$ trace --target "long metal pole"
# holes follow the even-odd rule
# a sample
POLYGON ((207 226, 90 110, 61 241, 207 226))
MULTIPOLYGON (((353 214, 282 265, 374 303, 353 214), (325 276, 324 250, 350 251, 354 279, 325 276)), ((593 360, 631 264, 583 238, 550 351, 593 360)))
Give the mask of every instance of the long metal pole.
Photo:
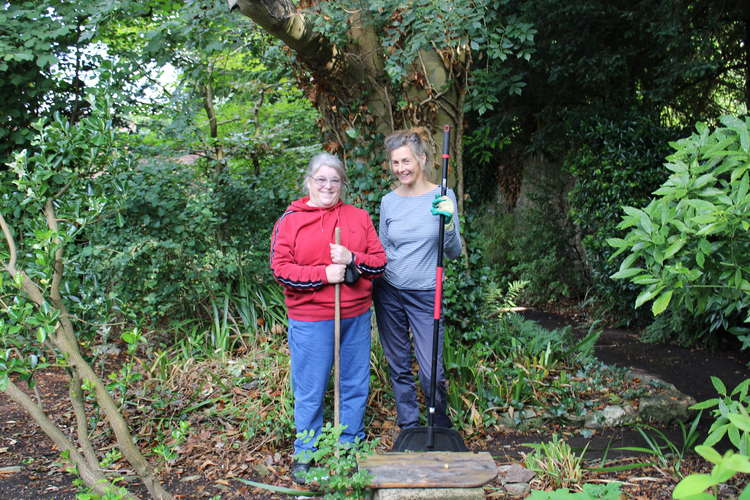
MULTIPOLYGON (((434 314, 431 371, 430 390, 430 404, 428 416, 427 441, 426 449, 434 449, 434 434, 433 430, 436 401, 439 334, 442 300, 443 262, 445 230, 445 216, 440 214, 436 275, 436 283, 434 303, 434 314)), ((449 153, 450 125, 445 125, 443 136, 442 172, 441 189, 441 195, 447 195, 447 184, 449 153)))

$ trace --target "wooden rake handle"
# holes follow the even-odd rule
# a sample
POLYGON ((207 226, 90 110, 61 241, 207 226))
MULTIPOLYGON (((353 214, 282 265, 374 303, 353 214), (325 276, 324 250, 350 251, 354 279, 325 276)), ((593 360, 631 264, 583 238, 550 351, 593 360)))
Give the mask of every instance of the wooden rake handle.
MULTIPOLYGON (((341 283, 336 283, 334 291, 335 301, 334 336, 334 426, 340 426, 340 341, 341 327, 340 294, 341 283)), ((335 227, 335 243, 340 245, 340 238, 341 228, 335 227)))

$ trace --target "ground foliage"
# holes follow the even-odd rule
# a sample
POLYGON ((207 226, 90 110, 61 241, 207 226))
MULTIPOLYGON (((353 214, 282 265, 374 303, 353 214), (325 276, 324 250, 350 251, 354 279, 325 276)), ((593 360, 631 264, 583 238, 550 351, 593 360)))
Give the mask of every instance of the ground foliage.
MULTIPOLYGON (((280 414, 283 428, 288 426, 289 410, 277 404, 289 398, 284 392, 284 375, 273 373, 285 363, 285 354, 273 336, 260 335, 256 341, 269 349, 256 348, 247 337, 249 351, 238 350, 235 356, 222 361, 196 358, 178 363, 159 364, 139 346, 135 358, 126 355, 127 343, 117 341, 122 353, 108 355, 101 373, 116 373, 122 365, 136 359, 135 370, 143 377, 127 386, 125 404, 140 429, 138 441, 144 446, 155 450, 152 460, 159 465, 162 476, 170 481, 172 490, 189 498, 286 498, 244 485, 233 479, 238 477, 286 487, 292 484, 289 476, 291 433, 283 437, 271 429, 276 429, 275 415, 280 414), (243 427, 251 411, 262 417, 243 427), (261 432, 254 435, 247 432, 251 427, 261 432)), ((24 461, 23 473, 1 472, 0 491, 19 474, 24 474, 26 484, 16 486, 17 498, 31 499, 39 496, 23 496, 29 485, 45 489, 59 499, 73 498, 75 489, 54 462, 57 455, 52 449, 39 448, 45 443, 32 430, 19 427, 20 415, 14 416, 7 404, 1 404, 3 437, 0 447, 9 448, 0 460, 0 468, 24 461)), ((649 456, 629 457, 615 451, 622 442, 618 432, 599 431, 599 454, 586 458, 581 483, 602 484, 615 480, 628 498, 656 499, 669 498, 677 479, 652 466, 626 467, 639 462, 651 462, 649 456), (603 465, 611 466, 611 471, 596 471, 603 465)), ((580 437, 574 429, 550 421, 543 431, 518 432, 508 428, 490 426, 466 437, 471 449, 491 450, 500 464, 517 462, 529 451, 522 443, 547 441, 552 431, 568 440, 580 437)), ((374 399, 369 407, 367 427, 370 437, 381 437, 380 450, 389 447, 396 433, 392 402, 374 399)), ((59 398, 66 391, 65 375, 56 369, 40 377, 40 394, 57 419, 72 425, 72 415, 59 398)), ((710 467, 699 457, 686 455, 682 464, 683 473, 708 472, 710 467)), ((130 472, 112 449, 107 455, 107 468, 126 478, 130 472)), ((736 493, 747 480, 740 476, 731 481, 722 491, 726 494, 736 493)), ((94 439, 103 447, 107 447, 108 435, 97 428, 94 439)), ((490 498, 497 498, 500 485, 493 482, 485 489, 490 498)), ((650 348, 655 360, 663 359, 666 353, 650 348)), ((538 490, 546 488, 541 480, 533 480, 531 486, 538 490)), ((580 454, 580 444, 574 444, 573 453, 580 454)), ((178 352, 171 352, 172 359, 182 359, 178 352)), ((680 443, 679 436, 670 435, 676 444, 680 443)))

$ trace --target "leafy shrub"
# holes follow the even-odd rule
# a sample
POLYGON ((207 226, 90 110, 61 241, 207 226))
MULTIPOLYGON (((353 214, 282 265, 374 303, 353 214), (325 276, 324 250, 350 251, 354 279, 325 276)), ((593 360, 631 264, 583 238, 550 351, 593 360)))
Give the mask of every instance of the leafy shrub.
POLYGON ((627 253, 613 277, 639 286, 640 293, 634 302, 636 308, 652 300, 652 313, 658 315, 667 310, 682 311, 699 320, 703 327, 692 334, 699 337, 702 329, 713 335, 725 329, 739 336, 745 348, 750 345, 750 328, 740 324, 750 322, 750 252, 750 171, 750 118, 740 119, 728 115, 720 120, 723 125, 712 131, 704 124, 698 124, 696 133, 673 144, 675 152, 667 158, 666 168, 673 173, 654 194, 658 196, 641 209, 627 206, 618 229, 629 231, 621 238, 609 238, 606 243, 618 250, 611 257, 627 253))
POLYGON ((76 266, 92 300, 104 301, 109 309, 122 310, 131 320, 153 322, 168 315, 173 320, 207 316, 211 300, 238 292, 240 278, 271 280, 266 264, 270 228, 299 188, 290 182, 284 182, 268 173, 237 175, 223 174, 217 179, 205 179, 196 168, 156 159, 141 162, 133 169, 101 176, 96 180, 107 190, 109 203, 104 217, 85 231, 84 244, 80 246, 76 266))
POLYGON ((349 498, 365 498, 368 485, 373 476, 365 470, 358 470, 358 458, 372 455, 379 441, 377 439, 368 442, 357 440, 353 443, 341 443, 339 439, 343 430, 342 426, 334 427, 331 423, 326 423, 321 433, 316 439, 316 450, 313 454, 312 460, 314 464, 307 473, 307 480, 318 483, 319 487, 325 494, 324 498, 332 500, 338 499, 345 500, 349 498))
POLYGON ((460 257, 457 259, 445 261, 445 277, 443 292, 443 308, 446 325, 453 326, 461 330, 470 331, 478 327, 483 320, 479 312, 485 299, 485 294, 491 285, 491 279, 488 267, 482 264, 481 252, 472 249, 466 259, 460 257))
POLYGON ((531 203, 518 208, 515 213, 509 214, 484 209, 474 225, 478 233, 474 244, 482 250, 484 264, 489 266, 496 280, 502 285, 515 281, 526 281, 527 285, 520 300, 533 304, 544 304, 561 298, 576 297, 582 292, 584 280, 579 260, 575 250, 573 228, 565 222, 565 210, 555 190, 559 188, 553 184, 538 187, 538 193, 531 196, 531 203))
POLYGON ((589 294, 594 302, 606 311, 617 312, 619 317, 629 320, 637 319, 632 309, 623 305, 635 296, 637 288, 632 284, 610 280, 610 276, 616 269, 609 259, 613 251, 606 243, 606 238, 620 234, 615 224, 622 205, 643 205, 666 176, 661 167, 661 161, 667 153, 667 141, 674 137, 675 132, 660 125, 650 118, 632 116, 621 119, 611 119, 596 117, 576 131, 577 135, 575 142, 580 145, 565 158, 564 167, 575 179, 575 184, 569 192, 569 212, 572 222, 577 226, 589 276, 590 288, 589 294))
MULTIPOLYGON (((358 459, 372 455, 378 443, 377 439, 370 442, 356 440, 354 443, 341 443, 339 439, 343 430, 343 426, 334 426, 330 423, 326 423, 315 441, 316 449, 311 458, 312 465, 306 474, 305 479, 307 483, 315 485, 315 491, 292 489, 241 479, 236 480, 255 487, 294 496, 321 496, 325 500, 344 500, 352 498, 357 499, 369 498, 371 494, 367 488, 372 478, 372 474, 365 470, 358 470, 358 459)), ((305 438, 306 433, 299 433, 298 437, 305 438)))
POLYGON ((111 175, 99 181, 109 189, 108 197, 112 202, 106 217, 86 231, 88 242, 80 251, 79 272, 86 274, 87 282, 95 285, 116 304, 135 315, 157 319, 179 305, 196 299, 205 291, 203 271, 208 268, 214 250, 210 236, 216 233, 219 221, 212 212, 210 191, 205 188, 191 171, 183 166, 159 162, 140 163, 136 168, 111 175))
MULTIPOLYGON (((709 430, 709 434, 702 445, 696 446, 695 451, 714 466, 710 474, 697 473, 688 475, 678 483, 673 491, 673 499, 688 499, 715 500, 718 496, 705 492, 710 489, 714 494, 717 485, 726 482, 738 473, 750 474, 750 398, 748 394, 750 379, 743 380, 730 394, 719 378, 711 377, 712 382, 720 397, 695 404, 690 408, 702 410, 712 408, 711 413, 715 418, 709 430), (712 447, 727 435, 735 450, 730 449, 722 455, 712 447)), ((750 494, 750 485, 746 485, 738 498, 747 498, 750 494)))

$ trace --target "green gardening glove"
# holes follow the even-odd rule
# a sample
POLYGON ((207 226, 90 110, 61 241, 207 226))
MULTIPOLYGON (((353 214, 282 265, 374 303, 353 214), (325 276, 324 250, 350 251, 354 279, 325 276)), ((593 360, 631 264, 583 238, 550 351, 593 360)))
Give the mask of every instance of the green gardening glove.
POLYGON ((446 223, 445 226, 446 230, 453 230, 453 216, 455 212, 454 202, 446 195, 441 195, 438 193, 433 200, 431 212, 434 215, 444 215, 446 223))

